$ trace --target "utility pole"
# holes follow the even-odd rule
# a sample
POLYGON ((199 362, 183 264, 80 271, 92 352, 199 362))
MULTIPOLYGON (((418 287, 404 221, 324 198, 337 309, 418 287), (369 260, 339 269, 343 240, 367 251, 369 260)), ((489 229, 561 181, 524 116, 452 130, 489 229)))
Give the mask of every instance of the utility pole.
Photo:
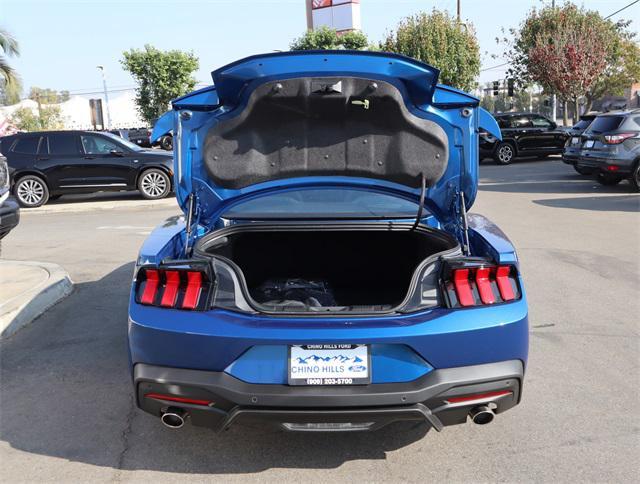
MULTIPOLYGON (((552 96, 552 120, 555 124, 556 123, 557 113, 557 98, 555 92, 552 96)), ((555 9, 555 0, 552 0, 552 9, 556 10, 555 9)))
POLYGON ((460 21, 461 17, 461 0, 457 0, 457 18, 458 22, 460 21))
MULTIPOLYGON (((103 84, 105 103, 107 118, 107 124, 106 128, 108 131, 111 127, 111 120, 109 107, 109 103, 107 87, 105 75, 105 71, 104 66, 98 65, 97 67, 101 72, 103 84)), ((105 128, 103 125, 103 129, 105 128)))

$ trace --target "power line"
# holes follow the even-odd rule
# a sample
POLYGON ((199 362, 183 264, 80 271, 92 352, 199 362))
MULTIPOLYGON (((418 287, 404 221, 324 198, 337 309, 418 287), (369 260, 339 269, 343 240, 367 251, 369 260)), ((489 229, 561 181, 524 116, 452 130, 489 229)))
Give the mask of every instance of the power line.
POLYGON ((632 6, 640 1, 640 0, 636 0, 623 7, 615 12, 604 18, 605 20, 615 15, 632 6))
MULTIPOLYGON (((481 72, 490 70, 509 65, 509 62, 505 62, 505 63, 500 64, 482 69, 479 71, 481 72)), ((636 0, 639 1, 640 1, 640 0, 636 0)))

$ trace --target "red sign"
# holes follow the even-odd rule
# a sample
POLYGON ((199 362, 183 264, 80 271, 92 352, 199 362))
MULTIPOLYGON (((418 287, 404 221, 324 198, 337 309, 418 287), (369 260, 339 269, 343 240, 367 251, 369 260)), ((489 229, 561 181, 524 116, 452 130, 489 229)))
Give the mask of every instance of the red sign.
POLYGON ((332 6, 332 0, 313 0, 312 3, 312 9, 316 9, 328 7, 332 6))

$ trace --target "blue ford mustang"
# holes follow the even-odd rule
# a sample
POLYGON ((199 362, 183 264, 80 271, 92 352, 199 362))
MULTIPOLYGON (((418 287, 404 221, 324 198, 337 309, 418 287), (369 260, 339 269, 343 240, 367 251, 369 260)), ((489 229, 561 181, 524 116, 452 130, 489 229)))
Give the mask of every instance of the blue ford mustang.
POLYGON ((129 308, 129 350, 137 405, 175 429, 187 422, 220 430, 237 423, 258 421, 292 431, 342 431, 373 430, 399 420, 423 421, 437 429, 471 420, 482 425, 520 402, 528 348, 527 305, 515 249, 500 229, 485 217, 466 214, 476 198, 478 179, 478 129, 500 136, 499 127, 473 96, 437 83, 439 70, 409 58, 385 53, 339 51, 272 53, 246 58, 212 72, 214 85, 179 98, 154 127, 154 137, 174 131, 175 191, 184 215, 166 220, 145 241, 137 261, 129 308))

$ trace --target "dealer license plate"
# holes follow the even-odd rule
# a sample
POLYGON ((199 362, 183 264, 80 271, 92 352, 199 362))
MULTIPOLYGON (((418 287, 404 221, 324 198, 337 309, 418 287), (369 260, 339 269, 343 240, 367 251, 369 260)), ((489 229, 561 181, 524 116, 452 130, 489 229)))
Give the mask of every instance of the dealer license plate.
POLYGON ((317 344, 315 345, 298 345, 289 347, 289 361, 288 384, 293 385, 354 385, 369 384, 371 380, 370 357, 369 347, 365 345, 347 344, 317 344))

